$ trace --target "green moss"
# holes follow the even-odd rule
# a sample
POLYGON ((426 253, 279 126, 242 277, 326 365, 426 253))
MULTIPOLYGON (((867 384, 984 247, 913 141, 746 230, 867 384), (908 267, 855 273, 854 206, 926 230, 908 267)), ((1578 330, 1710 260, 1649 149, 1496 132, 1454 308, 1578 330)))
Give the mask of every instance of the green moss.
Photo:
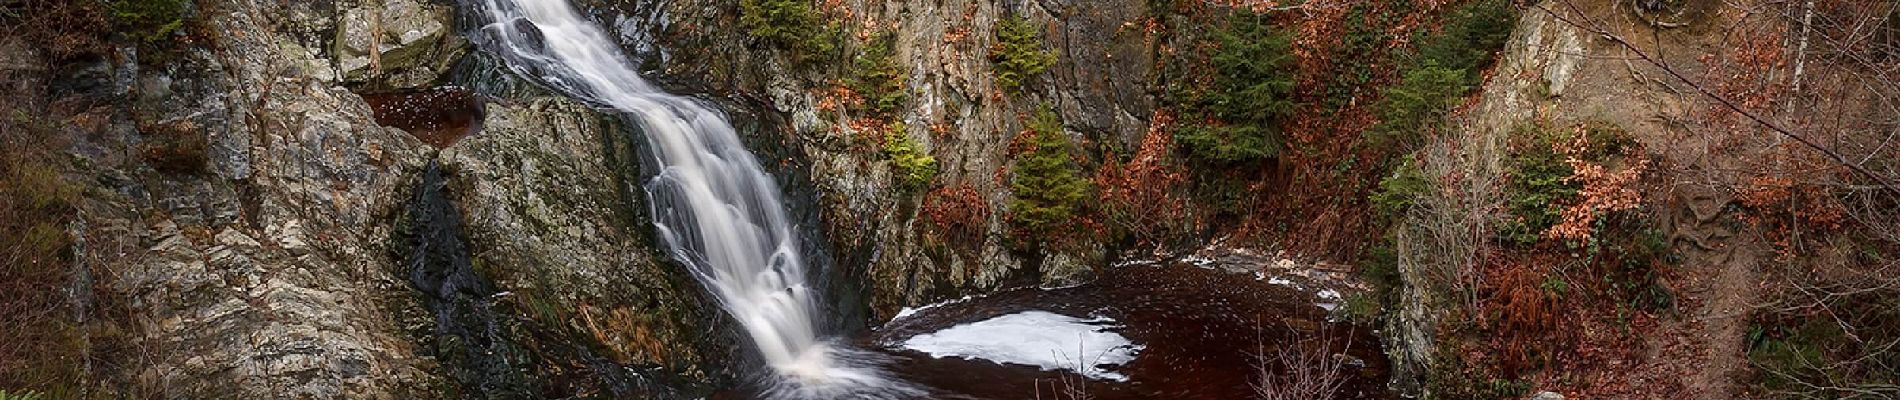
POLYGON ((1209 57, 1213 70, 1212 78, 1203 88, 1197 85, 1177 86, 1175 97, 1182 106, 1183 124, 1176 132, 1176 140, 1196 159, 1219 164, 1245 163, 1276 157, 1281 150, 1283 139, 1278 124, 1293 111, 1295 104, 1291 97, 1295 82, 1290 36, 1271 27, 1265 15, 1242 12, 1230 16, 1228 22, 1211 34, 1215 46, 1209 57))
POLYGON ((865 99, 861 105, 857 105, 853 111, 865 112, 875 116, 888 116, 900 110, 909 100, 905 87, 907 76, 895 60, 895 36, 888 32, 877 35, 855 58, 853 72, 848 81, 849 86, 865 99))
POLYGON ((1042 74, 1056 63, 1056 54, 1050 51, 1044 50, 1038 25, 1021 16, 1012 16, 1001 19, 997 28, 997 43, 990 55, 993 70, 998 86, 1011 93, 1018 93, 1027 82, 1042 74))
POLYGON ((1014 193, 1010 205, 1009 221, 1018 231, 1038 237, 1045 237, 1055 230, 1068 228, 1083 198, 1090 193, 1091 183, 1085 179, 1072 155, 1071 143, 1064 132, 1060 118, 1045 105, 1039 109, 1029 124, 1028 149, 1014 157, 1011 185, 1014 193))
POLYGON ((767 40, 780 47, 791 51, 793 60, 800 65, 811 65, 817 62, 836 58, 839 44, 845 39, 844 28, 835 22, 829 22, 825 16, 814 8, 810 0, 741 0, 741 24, 746 27, 751 35, 767 40))
POLYGON ((898 186, 907 192, 916 192, 929 187, 938 171, 936 159, 932 156, 908 135, 906 124, 896 122, 886 134, 883 149, 883 153, 892 160, 898 186))

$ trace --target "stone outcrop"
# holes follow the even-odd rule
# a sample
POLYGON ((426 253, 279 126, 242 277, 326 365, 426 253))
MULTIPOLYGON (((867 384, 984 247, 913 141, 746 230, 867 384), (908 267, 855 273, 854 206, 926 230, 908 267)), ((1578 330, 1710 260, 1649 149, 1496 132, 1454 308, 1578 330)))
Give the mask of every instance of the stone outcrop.
POLYGON ((650 240, 651 226, 633 141, 638 135, 618 119, 568 99, 534 98, 508 104, 489 104, 482 132, 443 151, 440 159, 452 175, 449 185, 454 199, 461 205, 476 269, 509 293, 503 300, 523 315, 532 330, 554 333, 554 338, 517 338, 533 347, 598 346, 602 357, 618 364, 638 366, 706 380, 708 362, 725 362, 724 354, 703 354, 729 342, 721 335, 706 335, 717 308, 700 295, 701 289, 650 240))
POLYGON ((274 3, 233 0, 199 4, 219 14, 205 17, 214 46, 181 50, 174 62, 161 67, 139 65, 128 47, 117 56, 56 79, 61 104, 84 105, 69 119, 77 180, 88 185, 74 232, 83 244, 76 254, 96 291, 93 341, 100 350, 102 391, 116 395, 176 398, 408 398, 432 396, 432 362, 417 353, 398 316, 415 313, 415 305, 386 251, 393 218, 429 150, 401 131, 378 126, 360 98, 338 86, 318 51, 271 27, 280 14, 274 3))
POLYGON ((332 54, 341 79, 347 83, 379 90, 420 88, 438 81, 469 48, 467 41, 455 33, 450 6, 421 0, 364 0, 360 2, 344 2, 336 13, 332 54))

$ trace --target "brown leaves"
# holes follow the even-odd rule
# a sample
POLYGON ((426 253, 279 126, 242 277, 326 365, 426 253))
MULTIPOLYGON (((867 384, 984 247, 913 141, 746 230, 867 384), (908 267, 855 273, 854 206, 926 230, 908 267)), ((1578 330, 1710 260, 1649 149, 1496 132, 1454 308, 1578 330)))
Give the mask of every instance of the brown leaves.
POLYGON ((1166 111, 1155 111, 1150 127, 1135 155, 1125 164, 1112 159, 1106 161, 1093 178, 1108 222, 1145 242, 1166 240, 1173 236, 1187 232, 1199 224, 1198 219, 1189 212, 1187 198, 1177 191, 1188 183, 1186 172, 1172 161, 1173 137, 1169 130, 1174 117, 1166 111))
POLYGON ((1634 209, 1641 205, 1644 197, 1635 185, 1648 170, 1650 160, 1638 151, 1624 151, 1621 169, 1613 169, 1604 162, 1586 161, 1584 153, 1591 149, 1590 136, 1582 132, 1584 128, 1580 126, 1575 140, 1568 143, 1559 143, 1556 149, 1567 156, 1565 161, 1573 170, 1572 175, 1564 179, 1568 182, 1582 183, 1583 188, 1578 192, 1579 202, 1566 208, 1562 214, 1562 221, 1545 231, 1545 238, 1561 240, 1586 241, 1591 238, 1598 219, 1610 213, 1634 209))

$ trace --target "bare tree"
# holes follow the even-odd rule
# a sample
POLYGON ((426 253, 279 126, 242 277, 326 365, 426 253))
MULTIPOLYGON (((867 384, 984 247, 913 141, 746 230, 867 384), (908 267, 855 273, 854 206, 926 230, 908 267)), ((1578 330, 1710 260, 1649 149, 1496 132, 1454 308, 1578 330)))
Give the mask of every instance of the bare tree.
POLYGON ((1255 371, 1258 377, 1252 385, 1257 398, 1263 400, 1306 400, 1334 398, 1347 380, 1344 352, 1350 349, 1350 341, 1338 353, 1334 353, 1335 339, 1324 329, 1309 336, 1299 335, 1276 346, 1270 352, 1264 338, 1257 339, 1255 371))

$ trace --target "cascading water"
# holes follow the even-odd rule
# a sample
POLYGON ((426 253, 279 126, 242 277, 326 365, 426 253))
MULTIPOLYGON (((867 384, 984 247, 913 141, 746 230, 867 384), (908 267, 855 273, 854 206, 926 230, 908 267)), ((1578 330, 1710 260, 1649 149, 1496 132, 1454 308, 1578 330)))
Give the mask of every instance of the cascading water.
POLYGON ((608 37, 563 0, 482 0, 489 20, 482 30, 486 49, 507 60, 510 67, 571 96, 592 100, 631 115, 644 130, 648 153, 662 169, 646 186, 653 208, 653 220, 671 252, 713 294, 749 336, 762 359, 776 375, 767 380, 764 395, 782 398, 885 398, 914 396, 917 392, 888 380, 858 352, 830 344, 819 335, 819 310, 778 186, 744 147, 724 115, 693 99, 664 93, 639 76, 608 37))

